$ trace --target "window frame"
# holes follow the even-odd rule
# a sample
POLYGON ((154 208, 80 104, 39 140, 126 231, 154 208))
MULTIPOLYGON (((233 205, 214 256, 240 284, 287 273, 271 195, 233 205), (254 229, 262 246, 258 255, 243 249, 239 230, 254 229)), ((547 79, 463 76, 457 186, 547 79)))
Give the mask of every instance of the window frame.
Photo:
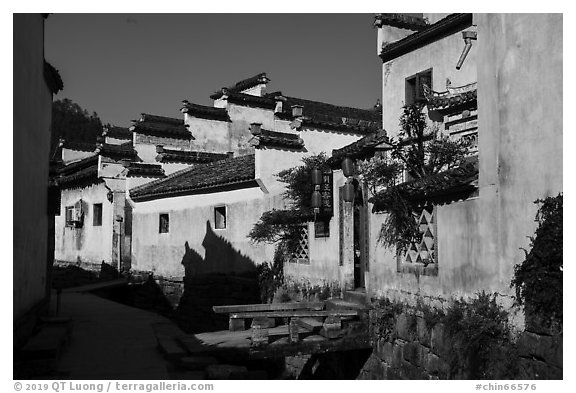
POLYGON ((405 78, 405 105, 411 105, 418 104, 422 103, 426 101, 423 91, 421 79, 423 75, 429 74, 430 78, 430 84, 429 86, 432 90, 433 78, 433 69, 432 67, 422 71, 405 78), (412 90, 412 94, 409 95, 409 85, 412 90))
POLYGON ((103 223, 103 203, 94 203, 92 207, 92 212, 93 216, 92 221, 92 225, 95 227, 101 227, 103 223), (96 214, 96 207, 99 206, 99 215, 96 214), (98 217, 98 221, 96 220, 98 217))
POLYGON ((218 206, 214 206, 213 210, 214 214, 214 229, 217 230, 224 230, 228 229, 228 223, 227 214, 228 212, 227 205, 216 205, 218 206), (223 209, 224 213, 225 214, 221 215, 223 218, 224 223, 223 227, 219 227, 218 224, 217 214, 218 214, 220 209, 223 209))
POLYGON ((161 234, 166 234, 170 233, 170 217, 169 213, 159 213, 159 220, 158 233, 161 234), (163 231, 163 225, 162 217, 165 216, 166 218, 166 229, 167 230, 163 231))

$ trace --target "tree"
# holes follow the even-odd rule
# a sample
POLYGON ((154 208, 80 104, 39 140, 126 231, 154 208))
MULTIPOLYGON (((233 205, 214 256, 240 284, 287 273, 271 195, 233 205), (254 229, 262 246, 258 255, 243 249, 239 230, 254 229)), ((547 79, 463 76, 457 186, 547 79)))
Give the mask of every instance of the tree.
POLYGON ((51 146, 53 151, 58 144, 60 137, 68 141, 91 143, 96 143, 97 137, 102 134, 103 126, 96 112, 91 115, 79 105, 68 98, 54 101, 52 107, 52 135, 51 146))
POLYGON ((309 221, 313 218, 311 203, 311 197, 313 190, 311 175, 312 169, 324 167, 328 158, 325 153, 302 158, 303 165, 283 170, 277 174, 278 179, 287 185, 283 197, 290 201, 289 209, 283 210, 273 210, 264 212, 252 229, 249 235, 253 242, 282 243, 282 249, 289 253, 296 248, 299 238, 299 229, 302 223, 309 221))
POLYGON ((452 140, 447 136, 441 134, 437 128, 428 126, 421 107, 417 105, 405 106, 400 119, 400 130, 397 138, 390 141, 392 148, 389 157, 375 157, 358 166, 364 179, 375 196, 371 201, 378 200, 380 206, 384 206, 388 214, 381 230, 379 240, 386 246, 390 247, 397 246, 404 251, 411 243, 419 241, 421 234, 414 218, 415 208, 395 182, 404 169, 413 179, 423 179, 446 170, 454 168, 461 164, 468 153, 468 144, 462 140, 452 140))

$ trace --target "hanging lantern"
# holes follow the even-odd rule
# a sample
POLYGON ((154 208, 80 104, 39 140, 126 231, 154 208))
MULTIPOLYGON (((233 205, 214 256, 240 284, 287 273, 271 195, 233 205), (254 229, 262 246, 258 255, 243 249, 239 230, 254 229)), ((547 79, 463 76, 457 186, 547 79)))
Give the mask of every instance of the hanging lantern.
POLYGON ((352 183, 347 181, 344 185, 342 190, 343 194, 343 200, 346 202, 353 202, 355 194, 355 190, 353 185, 352 183))
POLYGON ((341 165, 344 176, 348 177, 353 175, 353 171, 354 167, 352 159, 351 159, 348 157, 347 157, 343 159, 341 165))
POLYGON ((311 177, 312 183, 314 186, 321 185, 322 181, 322 172, 320 169, 316 168, 313 168, 311 172, 311 177))
POLYGON ((316 209, 318 209, 321 207, 322 203, 322 196, 320 192, 321 191, 315 190, 312 194, 311 206, 316 209))

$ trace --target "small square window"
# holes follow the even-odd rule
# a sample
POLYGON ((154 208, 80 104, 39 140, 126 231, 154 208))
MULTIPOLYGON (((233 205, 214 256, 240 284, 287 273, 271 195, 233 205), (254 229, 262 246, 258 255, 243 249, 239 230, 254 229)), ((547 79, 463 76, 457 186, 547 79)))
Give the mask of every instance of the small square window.
POLYGON ((93 205, 93 226, 102 226, 102 211, 103 205, 100 203, 93 205))
POLYGON ((314 228, 315 238, 325 238, 330 236, 329 220, 319 220, 314 223, 314 228))
POLYGON ((214 225, 215 229, 226 229, 227 225, 226 206, 220 206, 214 208, 214 225))
POLYGON ((65 216, 66 224, 67 226, 71 226, 73 225, 74 217, 74 210, 75 210, 73 206, 67 206, 65 209, 65 216))
POLYGON ((165 213, 159 215, 159 233, 168 233, 169 231, 169 214, 165 213))
POLYGON ((424 85, 426 85, 430 88, 432 88, 432 69, 424 71, 405 79, 405 105, 410 105, 425 102, 426 98, 424 94, 424 85))

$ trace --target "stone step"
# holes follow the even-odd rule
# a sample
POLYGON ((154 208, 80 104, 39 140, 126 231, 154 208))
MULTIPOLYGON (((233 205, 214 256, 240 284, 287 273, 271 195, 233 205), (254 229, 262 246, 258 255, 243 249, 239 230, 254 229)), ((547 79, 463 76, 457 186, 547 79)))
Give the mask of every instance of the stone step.
POLYGON ((187 356, 180 359, 178 364, 183 368, 190 370, 204 370, 207 366, 218 364, 218 360, 214 357, 206 356, 187 356))
POLYGON ((183 348, 180 345, 174 338, 166 336, 159 335, 157 336, 158 348, 160 352, 164 355, 165 359, 172 361, 178 361, 184 357, 188 356, 188 352, 183 348))
POLYGON ((301 327, 307 331, 311 332, 316 333, 321 329, 323 325, 322 321, 320 321, 311 317, 306 317, 308 318, 298 318, 297 317, 296 322, 300 328, 301 327))
POLYGON ((326 311, 332 311, 353 310, 359 312, 367 311, 367 306, 365 305, 347 301, 342 299, 336 298, 333 298, 326 300, 326 311))
POLYGON ((207 379, 214 379, 219 380, 234 379, 230 376, 242 374, 248 371, 246 367, 242 366, 223 364, 213 365, 207 366, 205 370, 207 379))
POLYGON ((356 291, 344 291, 344 294, 343 299, 346 301, 362 305, 367 305, 368 303, 366 292, 364 291, 354 290, 356 291))

